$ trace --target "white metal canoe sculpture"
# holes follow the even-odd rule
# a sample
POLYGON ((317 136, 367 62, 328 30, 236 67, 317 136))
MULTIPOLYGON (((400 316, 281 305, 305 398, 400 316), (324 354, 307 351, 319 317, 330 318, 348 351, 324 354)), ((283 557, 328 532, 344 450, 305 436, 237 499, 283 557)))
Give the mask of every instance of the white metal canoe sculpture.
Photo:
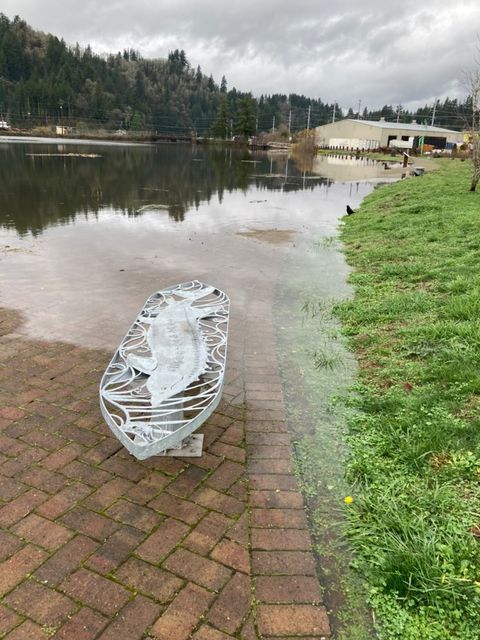
POLYGON ((223 291, 197 281, 179 284, 153 294, 147 301, 114 355, 103 376, 100 385, 100 404, 102 413, 109 427, 130 453, 139 459, 161 454, 171 449, 179 449, 186 440, 212 413, 220 401, 225 371, 229 309, 229 299, 223 291))

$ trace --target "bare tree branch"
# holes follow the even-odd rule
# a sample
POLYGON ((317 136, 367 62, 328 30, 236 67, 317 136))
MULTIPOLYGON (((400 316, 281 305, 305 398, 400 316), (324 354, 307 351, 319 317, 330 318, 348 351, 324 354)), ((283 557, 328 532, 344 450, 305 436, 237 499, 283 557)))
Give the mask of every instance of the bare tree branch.
POLYGON ((472 156, 473 172, 470 191, 476 191, 477 184, 480 180, 480 71, 478 68, 467 74, 469 86, 469 98, 471 101, 472 116, 470 132, 471 134, 472 156))

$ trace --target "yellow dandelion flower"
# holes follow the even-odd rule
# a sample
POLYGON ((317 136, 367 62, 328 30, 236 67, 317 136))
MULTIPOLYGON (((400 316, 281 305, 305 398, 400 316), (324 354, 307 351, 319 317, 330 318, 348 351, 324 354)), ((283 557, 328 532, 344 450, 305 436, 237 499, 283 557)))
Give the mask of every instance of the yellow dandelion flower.
POLYGON ((346 496, 344 499, 344 503, 347 504, 351 504, 353 501, 353 497, 351 496, 346 496))

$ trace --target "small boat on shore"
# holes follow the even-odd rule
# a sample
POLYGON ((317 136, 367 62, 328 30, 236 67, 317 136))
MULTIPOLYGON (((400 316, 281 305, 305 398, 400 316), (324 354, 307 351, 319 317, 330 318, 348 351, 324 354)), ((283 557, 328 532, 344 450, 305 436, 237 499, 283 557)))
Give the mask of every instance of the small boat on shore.
POLYGON ((180 456, 188 438, 212 413, 218 405, 223 387, 226 357, 229 310, 229 300, 225 293, 216 288, 194 280, 159 291, 150 296, 115 353, 102 378, 100 385, 100 404, 103 417, 114 434, 137 459, 144 459, 176 448, 180 456))

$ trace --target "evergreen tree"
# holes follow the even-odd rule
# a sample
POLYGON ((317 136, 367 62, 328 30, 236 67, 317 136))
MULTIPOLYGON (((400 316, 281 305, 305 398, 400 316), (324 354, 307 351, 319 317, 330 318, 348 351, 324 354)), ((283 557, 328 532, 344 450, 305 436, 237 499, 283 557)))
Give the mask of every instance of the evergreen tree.
POLYGON ((137 111, 135 111, 132 118, 131 119, 130 124, 130 128, 135 131, 144 130, 145 126, 144 118, 141 112, 137 111))
POLYGON ((237 133, 247 138, 254 135, 256 127, 255 103, 253 99, 249 94, 240 100, 235 129, 237 133))
POLYGON ((229 126, 230 120, 230 115, 227 96, 223 95, 221 99, 220 104, 218 115, 214 125, 212 129, 212 135, 217 138, 227 139, 228 135, 229 126))
POLYGON ((217 89, 217 85, 216 85, 212 75, 210 75, 208 79, 208 89, 212 92, 216 91, 217 89))

